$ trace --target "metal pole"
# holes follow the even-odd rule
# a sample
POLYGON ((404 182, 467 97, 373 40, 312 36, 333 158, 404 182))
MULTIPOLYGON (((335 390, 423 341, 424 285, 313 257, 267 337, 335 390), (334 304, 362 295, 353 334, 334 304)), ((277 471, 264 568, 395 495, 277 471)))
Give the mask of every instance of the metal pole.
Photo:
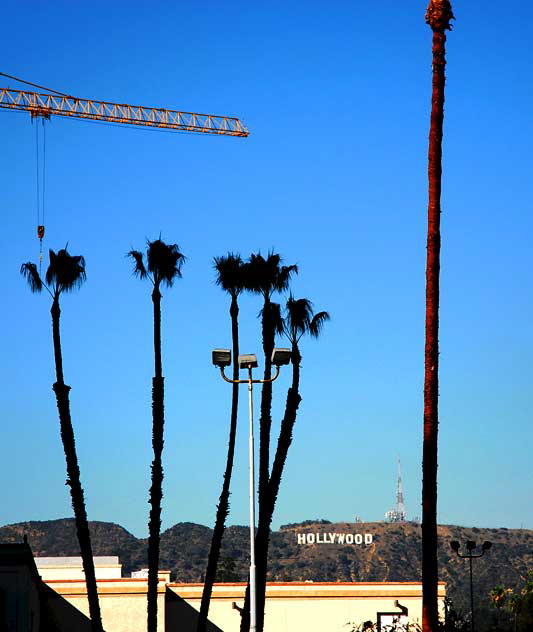
POLYGON ((472 551, 469 551, 469 559, 470 581, 470 590, 471 612, 471 628, 472 632, 475 632, 474 617, 474 606, 473 583, 473 576, 472 561, 473 557, 472 555, 472 551))
POLYGON ((256 576, 255 553, 255 477, 254 454, 253 408, 253 391, 252 368, 248 366, 249 376, 248 382, 249 400, 249 493, 250 515, 250 568, 249 572, 250 590, 250 632, 256 632, 256 613, 257 609, 256 602, 256 576))

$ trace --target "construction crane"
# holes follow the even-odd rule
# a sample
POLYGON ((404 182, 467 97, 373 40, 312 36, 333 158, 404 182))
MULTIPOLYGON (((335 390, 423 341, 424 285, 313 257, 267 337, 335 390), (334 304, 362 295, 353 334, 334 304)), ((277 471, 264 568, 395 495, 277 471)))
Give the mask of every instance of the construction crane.
POLYGON ((0 88, 0 108, 27 111, 34 117, 50 119, 51 115, 55 115, 109 122, 188 132, 247 137, 250 133, 238 118, 232 117, 177 111, 167 109, 114 103, 81 98, 60 94, 49 94, 0 88))
MULTIPOLYGON (((0 75, 46 91, 42 93, 0 87, 0 108, 9 110, 28 111, 33 119, 50 120, 52 115, 71 117, 96 121, 186 132, 242 137, 246 137, 250 134, 239 118, 179 111, 161 108, 122 104, 75 97, 0 72, 0 75)), ((39 183, 37 192, 38 202, 38 220, 37 233, 40 243, 40 262, 42 258, 42 242, 45 234, 44 219, 44 181, 43 184, 43 212, 39 211, 39 183)))

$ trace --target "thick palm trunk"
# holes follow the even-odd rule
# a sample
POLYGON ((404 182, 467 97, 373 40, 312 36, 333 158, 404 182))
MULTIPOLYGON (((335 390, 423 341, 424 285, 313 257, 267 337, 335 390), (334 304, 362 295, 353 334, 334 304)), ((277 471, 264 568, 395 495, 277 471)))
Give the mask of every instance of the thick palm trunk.
MULTIPOLYGON (((267 381, 262 384, 259 429, 259 442, 258 511, 258 519, 261 520, 261 516, 264 504, 264 499, 268 485, 270 465, 270 441, 271 419, 272 393, 272 383, 267 381)), ((266 299, 263 306, 262 323, 262 340, 265 364, 263 378, 264 380, 270 380, 272 371, 272 364, 271 359, 275 341, 275 332, 271 309, 272 304, 270 300, 266 299)))
MULTIPOLYGON (((272 422, 271 416, 272 398, 272 364, 271 359, 275 341, 275 329, 272 312, 272 304, 269 299, 265 299, 262 320, 262 340, 265 364, 263 377, 265 381, 262 386, 260 412, 258 498, 258 525, 256 533, 255 556, 256 567, 257 623, 257 631, 261 630, 260 623, 263 619, 261 612, 262 608, 260 596, 261 590, 260 588, 263 562, 262 557, 264 553, 264 542, 267 541, 266 548, 268 553, 268 533, 258 540, 258 534, 262 531, 261 526, 268 523, 268 513, 267 508, 268 488, 270 472, 270 434, 272 422)), ((250 609, 249 598, 249 585, 246 592, 244 611, 241 621, 241 630, 249 628, 250 609)))
POLYGON ((157 599, 160 539, 162 490, 163 476, 162 460, 164 423, 164 379, 162 375, 161 346, 161 295, 157 284, 153 289, 152 297, 154 309, 154 345, 155 373, 152 386, 152 443, 154 456, 151 468, 151 485, 149 493, 149 502, 151 506, 149 518, 148 563, 148 588, 147 611, 148 632, 157 632, 157 599))
MULTIPOLYGON (((197 625, 197 632, 205 632, 207 623, 209 608, 213 585, 215 580, 225 526, 225 522, 229 512, 229 504, 230 486, 234 459, 238 406, 239 384, 235 382, 232 387, 232 399, 227 459, 222 488, 217 509, 216 518, 207 565, 200 609, 197 625)), ((238 317, 239 310, 236 297, 232 297, 230 312, 232 326, 233 380, 239 380, 238 356, 239 352, 238 317)))
POLYGON ((275 455, 268 487, 268 493, 267 516, 271 522, 289 449, 292 442, 294 425, 295 425, 298 409, 302 399, 299 390, 301 356, 297 344, 293 344, 291 353, 292 363, 292 382, 291 386, 288 390, 284 416, 282 421, 275 455))
POLYGON ((288 390, 284 417, 282 421, 275 455, 266 495, 266 508, 256 536, 257 584, 257 632, 263 632, 265 605, 267 570, 270 530, 283 473, 289 449, 292 442, 294 425, 296 421, 297 413, 301 400, 299 388, 301 356, 297 345, 292 345, 292 361, 293 373, 291 386, 288 390))
POLYGON ((86 582, 87 592, 91 622, 91 628, 93 632, 103 632, 97 589, 93 556, 83 490, 81 483, 73 429, 71 419, 69 397, 70 386, 64 384, 60 335, 60 308, 58 298, 56 297, 51 308, 53 332, 53 341, 56 371, 56 381, 53 386, 56 398, 60 424, 60 430, 66 461, 67 477, 67 483, 70 488, 71 500, 75 518, 77 534, 86 582))
MULTIPOLYGON (((282 422, 272 469, 264 499, 264 507, 259 519, 255 543, 256 560, 257 620, 257 632, 263 632, 264 620, 266 586, 270 528, 280 487, 281 480, 289 449, 292 442, 293 431, 301 398, 299 389, 301 356, 297 345, 292 344, 292 383, 287 394, 285 412, 282 422)), ((241 632, 247 632, 249 628, 249 591, 247 589, 241 624, 241 632)))
POLYGON ((445 30, 450 28, 450 21, 453 17, 450 3, 446 0, 431 0, 425 17, 433 30, 433 51, 432 104, 430 125, 428 159, 428 179, 429 185, 426 284, 425 363, 424 398, 422 509, 422 571, 423 605, 422 615, 424 632, 436 632, 438 624, 438 592, 437 531, 437 479, 439 352, 439 295, 441 238, 440 233, 443 118, 444 113, 445 63, 445 30))

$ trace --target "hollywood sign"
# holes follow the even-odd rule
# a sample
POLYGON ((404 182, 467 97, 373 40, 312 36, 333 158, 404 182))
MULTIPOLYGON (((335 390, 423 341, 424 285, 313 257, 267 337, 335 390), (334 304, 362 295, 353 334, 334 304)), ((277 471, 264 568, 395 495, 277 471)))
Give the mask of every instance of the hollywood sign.
POLYGON ((326 544, 343 544, 368 545, 373 542, 373 535, 369 533, 363 534, 341 533, 317 533, 297 533, 297 542, 299 545, 326 544))

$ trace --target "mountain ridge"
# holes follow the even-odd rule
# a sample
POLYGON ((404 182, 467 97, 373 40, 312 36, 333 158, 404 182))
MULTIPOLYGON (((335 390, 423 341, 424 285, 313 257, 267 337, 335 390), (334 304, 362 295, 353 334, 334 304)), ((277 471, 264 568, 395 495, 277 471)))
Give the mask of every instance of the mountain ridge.
MULTIPOLYGON (((269 581, 421 581, 421 526, 415 522, 395 523, 373 522, 365 523, 331 522, 324 520, 308 520, 298 523, 289 523, 272 532, 269 560, 269 581), (334 534, 344 534, 343 542, 334 534)), ((450 540, 459 540, 463 551, 466 540, 475 540, 479 546, 485 540, 492 541, 492 547, 483 558, 474 560, 474 580, 475 598, 478 610, 489 609, 488 593, 497 584, 518 589, 533 566, 533 531, 524 529, 462 527, 456 525, 438 525, 439 579, 446 582, 447 592, 459 609, 468 611, 469 592, 468 561, 458 558, 449 545, 450 540)), ((171 571, 172 581, 202 582, 213 529, 193 522, 181 522, 161 532, 160 567, 171 571)), ((21 542, 25 534, 35 556, 56 556, 79 555, 74 518, 64 518, 48 521, 26 521, 0 527, 0 542, 21 542)), ((119 555, 124 575, 147 566, 147 538, 137 538, 115 522, 90 521, 94 555, 119 555)), ((246 581, 248 572, 249 527, 233 525, 226 528, 223 541, 218 581, 246 581)))

